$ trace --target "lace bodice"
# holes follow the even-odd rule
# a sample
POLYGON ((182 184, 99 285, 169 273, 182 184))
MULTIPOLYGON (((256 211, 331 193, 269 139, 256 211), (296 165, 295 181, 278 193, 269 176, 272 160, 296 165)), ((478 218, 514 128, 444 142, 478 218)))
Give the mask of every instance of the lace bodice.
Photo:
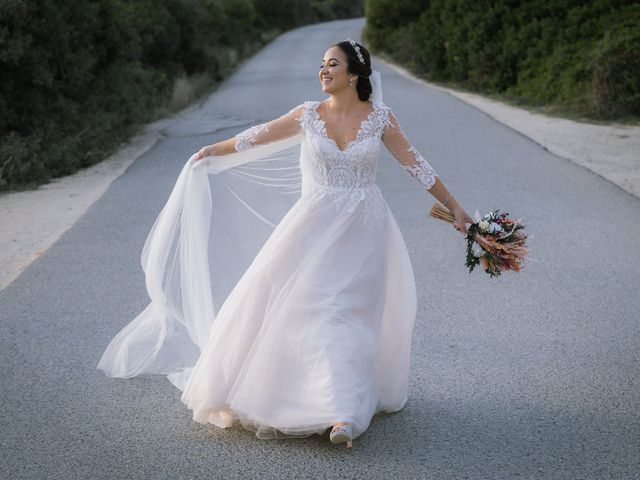
POLYGON ((354 139, 350 141, 344 149, 340 149, 335 140, 329 137, 324 121, 318 112, 319 101, 306 101, 275 120, 250 127, 235 136, 235 147, 238 152, 267 142, 281 139, 302 132, 303 137, 301 161, 302 183, 302 195, 309 195, 314 201, 329 196, 340 209, 351 211, 363 200, 365 223, 372 214, 377 218, 384 218, 385 206, 376 181, 377 163, 382 142, 386 146, 405 170, 425 188, 430 189, 435 183, 437 174, 432 167, 407 139, 390 108, 383 103, 372 103, 373 109, 360 126, 354 139))
POLYGON ((361 124, 354 139, 348 143, 345 149, 340 149, 335 141, 328 136, 325 124, 318 112, 317 108, 320 102, 305 102, 306 106, 299 120, 307 141, 308 165, 312 173, 314 182, 323 186, 349 189, 366 187, 375 184, 378 153, 380 149, 380 139, 384 128, 388 120, 383 107, 376 106, 368 116, 361 124))

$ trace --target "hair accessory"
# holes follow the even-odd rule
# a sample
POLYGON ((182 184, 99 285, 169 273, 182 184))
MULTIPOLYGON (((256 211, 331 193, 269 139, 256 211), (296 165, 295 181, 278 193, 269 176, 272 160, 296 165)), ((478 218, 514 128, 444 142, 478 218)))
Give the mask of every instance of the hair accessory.
POLYGON ((354 40, 349 37, 349 38, 346 39, 346 41, 349 41, 353 48, 354 48, 361 63, 365 64, 365 60, 361 52, 359 47, 354 40))

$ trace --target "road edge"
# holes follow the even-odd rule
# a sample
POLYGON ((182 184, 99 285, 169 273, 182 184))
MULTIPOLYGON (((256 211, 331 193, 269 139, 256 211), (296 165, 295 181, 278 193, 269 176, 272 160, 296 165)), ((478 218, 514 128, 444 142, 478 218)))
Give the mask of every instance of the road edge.
POLYGON ((0 222, 3 231, 0 240, 0 291, 10 285, 32 262, 38 258, 84 215, 91 205, 101 198, 113 182, 127 171, 134 162, 152 148, 162 137, 161 128, 153 128, 154 122, 146 127, 105 160, 67 176, 56 178, 34 190, 7 193, 0 195, 0 222))
POLYGON ((375 58, 382 64, 409 79, 451 95, 526 137, 554 155, 587 169, 607 180, 631 195, 640 198, 640 156, 634 157, 633 152, 640 152, 640 126, 617 124, 603 125, 582 122, 544 115, 488 98, 476 93, 458 90, 434 84, 418 77, 403 67, 383 58, 375 58))

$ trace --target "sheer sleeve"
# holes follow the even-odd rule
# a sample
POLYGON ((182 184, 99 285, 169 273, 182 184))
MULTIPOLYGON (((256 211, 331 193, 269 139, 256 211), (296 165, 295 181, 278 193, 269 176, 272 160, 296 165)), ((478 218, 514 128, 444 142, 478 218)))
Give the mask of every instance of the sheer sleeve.
POLYGON ((438 175, 433 168, 413 146, 403 132, 397 119, 391 110, 387 107, 386 111, 387 115, 386 124, 382 136, 382 141, 388 149, 407 172, 428 190, 435 184, 438 175))
POLYGON ((235 148, 238 152, 250 149, 258 145, 266 144, 293 136, 299 133, 301 129, 300 121, 304 108, 304 104, 300 104, 281 116, 273 120, 253 126, 235 135, 235 148))

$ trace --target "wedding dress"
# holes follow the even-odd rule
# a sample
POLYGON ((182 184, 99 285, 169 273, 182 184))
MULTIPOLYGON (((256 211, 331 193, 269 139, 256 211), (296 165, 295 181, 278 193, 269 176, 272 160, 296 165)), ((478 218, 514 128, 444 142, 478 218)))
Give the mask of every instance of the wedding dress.
MULTIPOLYGON (((404 135, 396 117, 377 92, 370 115, 362 122, 354 139, 343 150, 328 134, 318 110, 319 101, 306 101, 277 119, 248 128, 234 136, 237 153, 186 162, 167 204, 151 230, 141 258, 152 303, 113 339, 98 365, 109 376, 130 377, 145 373, 164 373, 182 391, 182 402, 193 411, 193 420, 226 428, 238 421, 261 438, 305 437, 325 430, 340 421, 352 423, 354 439, 365 431, 376 413, 399 411, 407 401, 411 338, 416 312, 416 296, 414 276, 404 239, 376 181, 377 163, 382 143, 417 182, 428 190, 435 182, 436 172, 404 135), (274 227, 218 309, 213 298, 217 280, 227 268, 210 269, 210 252, 221 244, 211 234, 210 213, 224 215, 219 206, 212 209, 208 178, 226 172, 236 172, 248 165, 262 169, 245 170, 245 178, 274 187, 274 180, 284 180, 275 188, 281 193, 288 187, 299 193, 286 204, 286 210, 271 222, 232 188, 233 195, 255 214, 274 227), (300 183, 287 182, 282 170, 292 166, 293 158, 300 183), (271 168, 272 178, 265 175, 283 152, 290 152, 283 166, 271 168)), ((231 218, 223 226, 214 228, 217 234, 235 232, 233 248, 251 237, 231 218)), ((268 212, 270 202, 254 202, 268 212)))

